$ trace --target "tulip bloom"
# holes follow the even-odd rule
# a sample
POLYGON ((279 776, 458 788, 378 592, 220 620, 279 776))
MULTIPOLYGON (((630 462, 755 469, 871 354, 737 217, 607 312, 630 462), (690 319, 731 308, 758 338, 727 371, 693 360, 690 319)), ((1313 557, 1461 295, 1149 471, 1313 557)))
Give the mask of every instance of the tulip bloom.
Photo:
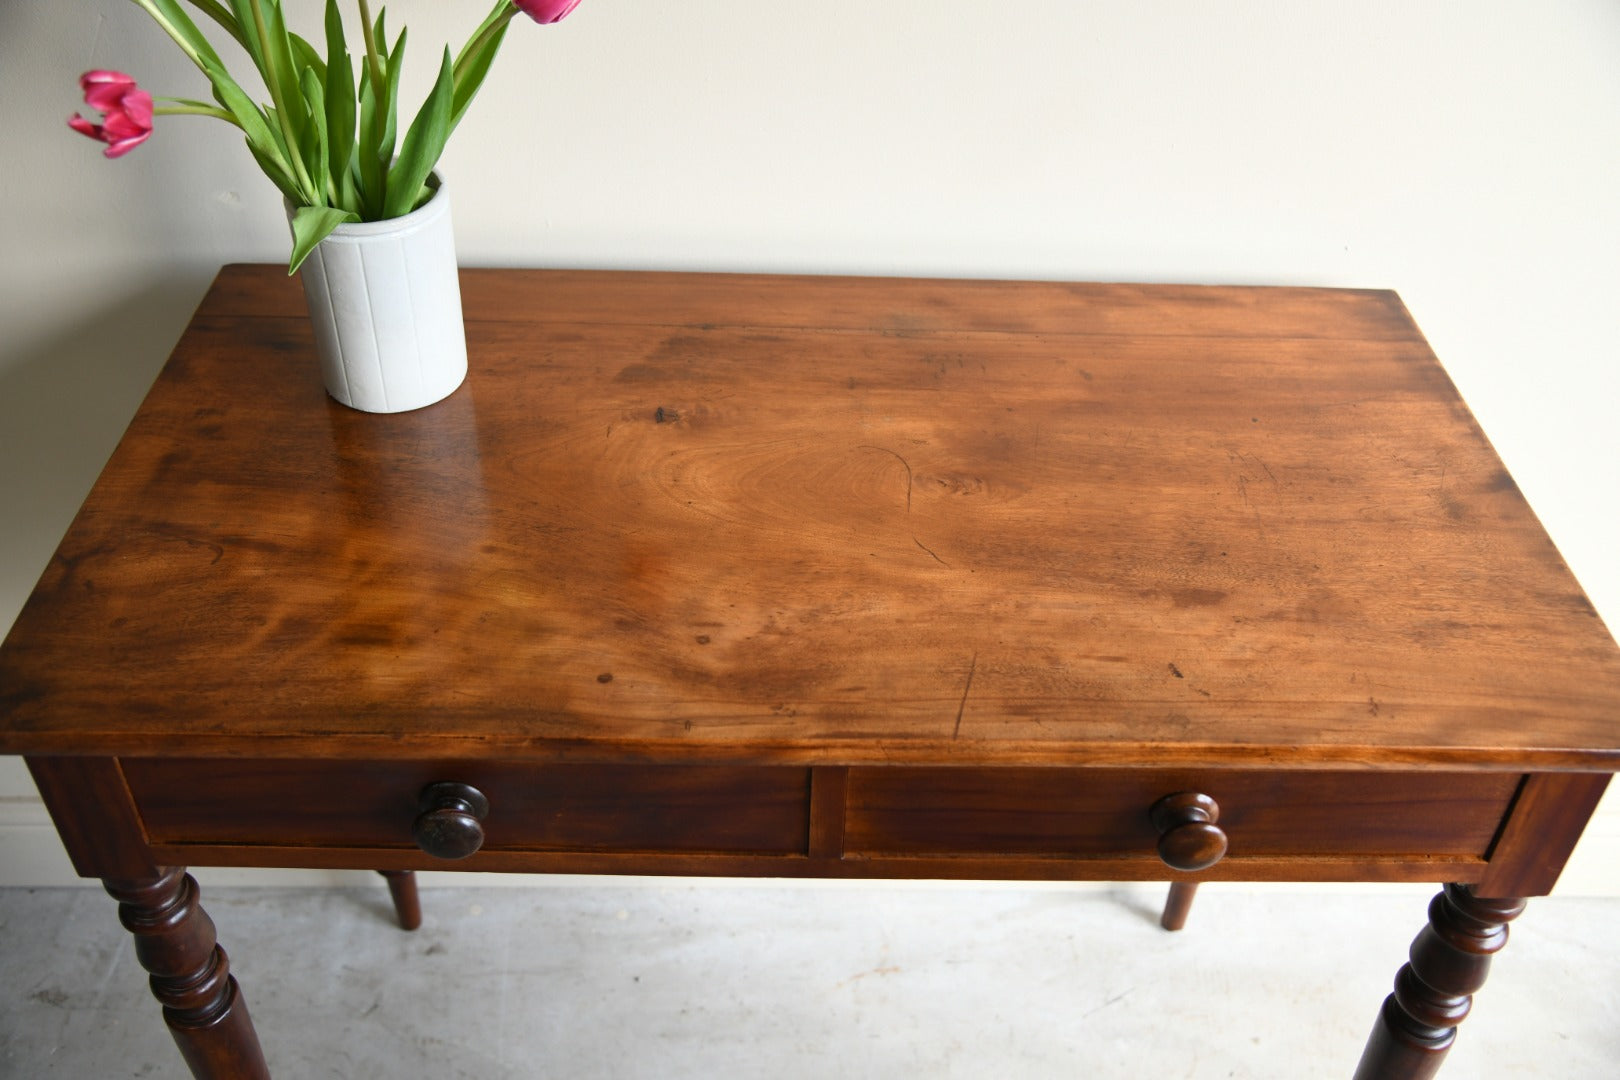
POLYGON ((512 0, 515 6, 539 24, 549 24, 558 22, 572 11, 581 0, 512 0))
POLYGON ((68 122, 69 126, 87 136, 109 144, 103 155, 109 158, 120 157, 150 137, 153 129, 153 101, 150 94, 138 88, 133 78, 120 72, 97 70, 84 73, 80 80, 86 103, 104 115, 104 122, 97 126, 76 113, 68 122))

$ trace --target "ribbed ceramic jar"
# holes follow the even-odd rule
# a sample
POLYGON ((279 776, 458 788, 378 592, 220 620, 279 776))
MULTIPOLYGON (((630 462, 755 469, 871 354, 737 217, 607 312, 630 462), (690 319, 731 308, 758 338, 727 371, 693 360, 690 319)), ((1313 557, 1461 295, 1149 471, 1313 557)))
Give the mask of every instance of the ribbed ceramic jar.
POLYGON ((418 409, 447 397, 463 382, 468 367, 448 190, 441 180, 429 202, 408 215, 391 220, 340 225, 308 256, 300 271, 327 391, 338 402, 365 412, 392 413, 418 409))

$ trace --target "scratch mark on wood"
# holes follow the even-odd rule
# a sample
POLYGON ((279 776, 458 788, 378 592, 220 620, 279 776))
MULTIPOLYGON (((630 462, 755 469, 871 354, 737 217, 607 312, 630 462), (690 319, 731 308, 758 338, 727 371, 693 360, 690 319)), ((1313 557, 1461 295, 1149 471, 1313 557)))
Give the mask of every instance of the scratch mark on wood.
POLYGON ((949 565, 932 550, 925 545, 922 544, 920 540, 913 536, 914 543, 922 550, 932 557, 936 561, 948 569, 949 565))
POLYGON ((911 511, 913 480, 913 473, 911 467, 904 457, 889 448, 868 444, 861 444, 859 448, 879 451, 891 455, 901 463, 906 473, 906 508, 908 515, 911 511))
POLYGON ((970 661, 970 666, 962 694, 954 725, 952 739, 958 739, 962 724, 966 705, 976 669, 977 654, 975 651, 970 661))
MULTIPOLYGON (((906 480, 905 506, 907 515, 911 514, 914 483, 914 474, 909 462, 900 454, 888 448, 870 444, 859 444, 859 449, 878 451, 894 457, 905 468, 906 480)), ((912 533, 913 543, 937 562, 949 569, 949 565, 912 533)))

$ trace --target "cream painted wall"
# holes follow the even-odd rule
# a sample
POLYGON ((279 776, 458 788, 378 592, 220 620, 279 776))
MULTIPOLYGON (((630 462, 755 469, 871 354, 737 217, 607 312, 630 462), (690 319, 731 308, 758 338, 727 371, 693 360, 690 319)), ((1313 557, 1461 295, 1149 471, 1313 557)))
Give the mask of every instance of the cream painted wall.
MULTIPOLYGON (((1027 0, 992 6, 977 0, 689 0, 681 4, 591 0, 550 29, 515 23, 504 57, 442 163, 455 191, 459 249, 466 265, 682 268, 1378 286, 1398 289, 1610 627, 1620 627, 1620 301, 1620 6, 1608 0, 1386 0, 1317 4, 1280 0, 1027 0)), ((228 129, 209 120, 174 118, 132 156, 108 163, 62 123, 79 104, 74 78, 90 66, 128 70, 155 92, 206 97, 201 80, 134 5, 123 0, 15 0, 0 4, 0 379, 0 629, 8 626, 219 263, 285 257, 279 200, 228 129)), ((54 879, 63 868, 24 773, 12 762, 0 776, 0 884, 54 879)), ((422 93, 438 43, 459 42, 485 11, 484 0, 393 0, 389 14, 410 24, 414 59, 406 85, 422 93)), ((1572 890, 1620 895, 1620 799, 1610 798, 1564 882, 1572 890)), ((320 0, 287 0, 290 22, 318 33, 320 0)))

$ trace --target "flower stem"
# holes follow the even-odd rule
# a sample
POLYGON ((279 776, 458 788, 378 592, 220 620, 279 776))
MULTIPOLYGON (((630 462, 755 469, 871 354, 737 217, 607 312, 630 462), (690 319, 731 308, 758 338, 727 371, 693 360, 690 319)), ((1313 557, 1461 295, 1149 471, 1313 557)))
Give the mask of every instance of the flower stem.
POLYGON ((208 116, 229 122, 241 129, 241 125, 234 115, 223 109, 201 103, 169 98, 159 98, 158 100, 175 102, 175 104, 154 106, 153 115, 195 115, 208 116))
POLYGON ((253 15, 253 30, 258 42, 265 69, 261 72, 275 107, 276 119, 287 146, 288 156, 293 166, 298 184, 307 195, 308 204, 317 206, 323 194, 317 190, 302 158, 298 136, 292 125, 291 102, 286 99, 284 78, 289 74, 281 71, 265 20, 262 5, 257 1, 250 5, 253 15))
POLYGON ((376 39, 375 28, 371 18, 368 0, 359 0, 362 28, 362 34, 366 52, 367 69, 371 79, 374 92, 380 96, 385 85, 385 76, 382 70, 376 39))
POLYGON ((466 63, 481 50, 490 39, 500 34, 519 10, 508 0, 499 0, 497 7, 490 15, 472 39, 465 45, 456 58, 454 66, 454 76, 458 83, 463 77, 466 63))

